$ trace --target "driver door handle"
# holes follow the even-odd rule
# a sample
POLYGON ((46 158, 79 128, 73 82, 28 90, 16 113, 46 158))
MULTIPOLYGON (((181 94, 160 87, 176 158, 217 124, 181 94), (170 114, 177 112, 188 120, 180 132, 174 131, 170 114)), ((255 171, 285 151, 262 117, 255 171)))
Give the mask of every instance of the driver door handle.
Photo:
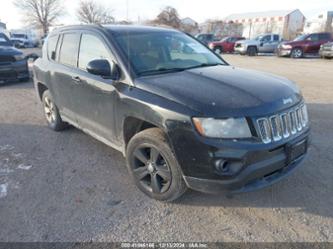
POLYGON ((72 79, 75 83, 80 83, 81 82, 81 78, 78 76, 73 76, 72 79))

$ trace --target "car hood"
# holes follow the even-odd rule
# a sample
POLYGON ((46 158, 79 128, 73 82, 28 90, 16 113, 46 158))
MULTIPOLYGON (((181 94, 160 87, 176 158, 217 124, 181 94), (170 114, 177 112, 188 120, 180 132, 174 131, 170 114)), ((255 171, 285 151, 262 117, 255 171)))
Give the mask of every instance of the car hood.
POLYGON ((181 72, 141 77, 135 80, 136 87, 155 94, 188 107, 197 112, 202 116, 223 117, 259 116, 273 113, 291 106, 300 101, 302 97, 298 88, 294 83, 286 79, 269 74, 228 66, 214 66, 183 71, 181 72))
POLYGON ((14 47, 10 46, 0 46, 0 56, 3 55, 22 55, 23 53, 19 50, 14 47))

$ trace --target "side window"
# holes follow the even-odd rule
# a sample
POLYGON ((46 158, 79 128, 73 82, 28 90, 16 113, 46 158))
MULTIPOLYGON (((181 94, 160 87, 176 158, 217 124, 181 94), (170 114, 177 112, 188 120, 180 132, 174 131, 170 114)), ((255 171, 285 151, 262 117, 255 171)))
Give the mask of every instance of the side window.
POLYGON ((49 60, 56 60, 56 50, 59 36, 57 35, 49 37, 47 39, 47 52, 49 60))
POLYGON ((63 39, 61 49, 59 55, 59 62, 63 64, 75 67, 77 67, 77 59, 79 44, 80 35, 78 34, 72 33, 68 33, 63 35, 63 39))
POLYGON ((111 63, 109 52, 108 50, 100 39, 93 35, 87 34, 83 34, 81 40, 80 50, 79 55, 79 68, 85 70, 89 62, 95 59, 107 59, 111 63))
POLYGON ((310 35, 307 39, 307 40, 314 41, 318 41, 319 39, 319 35, 317 34, 314 34, 310 35))
POLYGON ((319 40, 329 40, 330 39, 330 35, 327 33, 321 33, 323 34, 319 34, 319 40))
POLYGON ((275 41, 279 41, 279 35, 274 35, 273 40, 275 41))
POLYGON ((270 42, 271 40, 271 35, 267 35, 262 38, 262 42, 270 42))

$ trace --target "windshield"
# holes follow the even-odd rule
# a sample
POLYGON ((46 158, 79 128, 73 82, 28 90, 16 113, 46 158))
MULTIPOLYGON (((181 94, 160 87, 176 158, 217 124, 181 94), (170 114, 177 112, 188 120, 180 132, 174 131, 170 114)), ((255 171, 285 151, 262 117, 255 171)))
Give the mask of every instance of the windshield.
POLYGON ((262 40, 264 36, 262 35, 258 36, 254 39, 257 41, 258 41, 262 40))
POLYGON ((10 41, 6 36, 7 35, 1 34, 0 35, 0 46, 10 46, 12 45, 10 41))
POLYGON ((11 37, 16 38, 26 38, 26 35, 22 34, 12 34, 11 37))
POLYGON ((212 66, 222 64, 226 64, 220 58, 203 45, 192 38, 182 33, 167 31, 163 31, 159 32, 145 32, 119 33, 115 35, 116 41, 121 48, 137 75, 147 75, 172 72, 173 71, 179 71, 197 67, 212 66))
POLYGON ((300 35, 302 36, 298 36, 298 37, 293 40, 295 41, 302 41, 306 39, 308 35, 300 35))

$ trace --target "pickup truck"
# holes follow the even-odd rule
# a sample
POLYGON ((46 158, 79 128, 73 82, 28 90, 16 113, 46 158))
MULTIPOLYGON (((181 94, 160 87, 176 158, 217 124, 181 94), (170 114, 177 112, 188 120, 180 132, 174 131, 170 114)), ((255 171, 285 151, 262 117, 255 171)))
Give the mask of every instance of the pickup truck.
POLYGON ((245 40, 239 41, 235 43, 234 51, 237 53, 244 55, 246 54, 250 56, 254 56, 258 54, 259 53, 274 53, 276 50, 281 40, 281 39, 280 35, 276 34, 265 34, 257 36, 255 39, 248 40, 245 40))

